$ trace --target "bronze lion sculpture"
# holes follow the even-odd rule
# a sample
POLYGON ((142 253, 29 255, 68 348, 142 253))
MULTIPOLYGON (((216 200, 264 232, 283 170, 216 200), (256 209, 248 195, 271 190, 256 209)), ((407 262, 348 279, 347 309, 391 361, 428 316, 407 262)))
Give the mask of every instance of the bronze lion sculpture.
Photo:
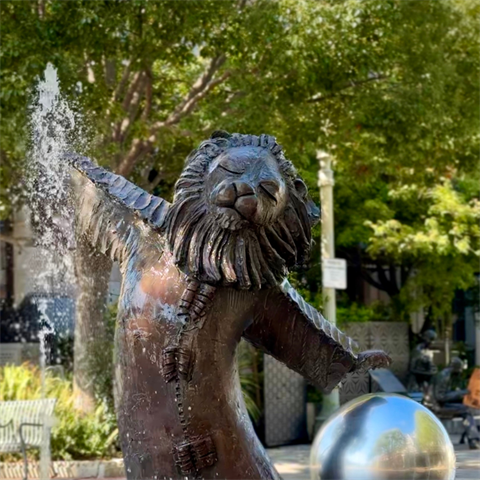
POLYGON ((184 169, 176 185, 172 203, 151 195, 124 179, 93 164, 89 159, 72 154, 68 156, 70 162, 83 176, 78 215, 80 230, 93 245, 119 262, 123 277, 116 332, 116 407, 127 479, 275 479, 279 478, 255 434, 243 401, 235 358, 236 348, 242 337, 300 374, 326 392, 331 391, 348 373, 356 370, 387 366, 391 359, 382 351, 371 351, 355 354, 354 342, 326 320, 297 293, 285 278, 290 268, 304 263, 311 247, 311 227, 318 220, 319 211, 308 195, 307 188, 273 137, 216 132, 187 158, 184 169))

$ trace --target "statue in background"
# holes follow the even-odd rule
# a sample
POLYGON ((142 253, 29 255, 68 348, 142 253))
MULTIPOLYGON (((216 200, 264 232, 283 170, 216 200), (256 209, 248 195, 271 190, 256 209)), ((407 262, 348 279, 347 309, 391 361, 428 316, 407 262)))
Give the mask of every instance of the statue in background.
POLYGON ((311 245, 311 227, 319 219, 319 211, 308 195, 307 188, 273 137, 216 132, 187 157, 184 169, 176 185, 173 203, 149 194, 123 178, 96 166, 86 158, 69 154, 70 163, 83 175, 75 179, 79 187, 78 230, 95 246, 119 262, 123 277, 116 332, 116 400, 121 442, 128 479, 199 478, 220 479, 279 479, 254 432, 243 401, 235 359, 236 347, 242 337, 276 358, 326 392, 330 391, 350 372, 388 366, 391 359, 382 351, 355 352, 354 342, 327 321, 299 295, 286 279, 289 269, 306 261, 311 245))
POLYGON ((462 389, 461 374, 464 368, 464 363, 459 357, 453 357, 449 366, 433 377, 424 402, 432 411, 441 417, 448 417, 452 418, 459 417, 463 419, 463 423, 464 431, 462 435, 462 439, 467 438, 470 449, 480 449, 480 439, 479 432, 474 419, 467 406, 463 404, 463 397, 468 394, 468 390, 462 389))
POLYGON ((414 348, 411 354, 409 372, 408 391, 413 392, 425 392, 431 380, 438 370, 433 360, 434 353, 431 347, 437 336, 435 330, 427 330, 421 334, 422 341, 414 348))

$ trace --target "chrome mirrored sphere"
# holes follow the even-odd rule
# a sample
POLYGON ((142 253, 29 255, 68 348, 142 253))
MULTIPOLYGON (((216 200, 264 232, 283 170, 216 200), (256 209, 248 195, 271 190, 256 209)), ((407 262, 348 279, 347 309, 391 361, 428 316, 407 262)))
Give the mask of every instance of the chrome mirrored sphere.
POLYGON ((311 480, 455 480, 455 456, 453 446, 445 429, 441 423, 428 409, 407 397, 391 394, 368 394, 360 397, 346 404, 330 417, 318 433, 312 446, 310 460, 311 480))

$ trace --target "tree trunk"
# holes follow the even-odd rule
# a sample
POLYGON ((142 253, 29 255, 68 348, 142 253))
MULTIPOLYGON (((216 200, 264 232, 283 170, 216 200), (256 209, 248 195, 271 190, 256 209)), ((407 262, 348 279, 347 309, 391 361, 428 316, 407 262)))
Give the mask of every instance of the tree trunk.
POLYGON ((102 367, 97 359, 104 357, 98 350, 104 348, 108 341, 104 316, 108 290, 108 282, 113 262, 108 257, 98 252, 81 236, 77 241, 75 256, 75 269, 77 285, 76 317, 74 343, 74 383, 75 405, 80 411, 91 412, 95 408, 96 374, 102 367))
POLYGON ((451 319, 447 318, 446 317, 445 321, 447 325, 445 326, 444 331, 444 339, 445 359, 445 363, 447 366, 450 364, 451 356, 451 340, 452 334, 451 319))

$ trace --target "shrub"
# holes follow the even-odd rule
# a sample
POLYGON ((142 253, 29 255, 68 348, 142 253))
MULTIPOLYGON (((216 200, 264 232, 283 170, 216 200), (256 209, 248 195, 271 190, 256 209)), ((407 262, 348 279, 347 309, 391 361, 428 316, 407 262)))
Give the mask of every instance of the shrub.
MULTIPOLYGON (((118 431, 112 399, 107 395, 102 397, 93 413, 87 414, 78 411, 74 406, 73 384, 71 374, 64 378, 48 372, 45 377, 44 391, 42 396, 41 373, 39 369, 28 364, 20 366, 8 366, 0 367, 0 401, 19 400, 31 400, 44 398, 56 398, 55 415, 57 421, 55 426, 52 430, 51 447, 52 459, 59 460, 102 458, 107 458, 121 455, 118 441, 118 431)), ((240 381, 247 409, 254 420, 258 419, 260 412, 260 406, 256 400, 260 379, 256 373, 256 369, 252 367, 254 362, 258 361, 252 348, 245 344, 239 349, 238 366, 240 373, 240 381)), ((32 451, 33 455, 38 459, 38 452, 32 451)))
MULTIPOLYGON (((55 413, 57 424, 52 430, 51 450, 53 459, 77 459, 98 458, 115 456, 119 455, 118 440, 118 432, 115 415, 113 410, 106 401, 99 402, 95 411, 90 414, 84 414, 75 409, 74 405, 73 386, 71 378, 63 378, 46 373, 43 397, 52 398, 57 398, 55 413)), ((0 368, 0 401, 17 400, 30 400, 42 398, 41 374, 38 368, 26 364, 21 366, 6 366, 0 368)))
POLYGON ((365 306, 354 302, 347 306, 337 306, 337 324, 341 327, 343 327, 350 323, 360 323, 374 321, 389 321, 391 317, 388 310, 388 306, 381 303, 376 303, 369 306, 365 306))
POLYGON ((262 406, 261 403, 261 393, 262 373, 260 372, 262 360, 260 353, 252 346, 245 341, 243 339, 238 346, 237 357, 237 362, 241 387, 246 408, 254 423, 260 418, 262 406))

